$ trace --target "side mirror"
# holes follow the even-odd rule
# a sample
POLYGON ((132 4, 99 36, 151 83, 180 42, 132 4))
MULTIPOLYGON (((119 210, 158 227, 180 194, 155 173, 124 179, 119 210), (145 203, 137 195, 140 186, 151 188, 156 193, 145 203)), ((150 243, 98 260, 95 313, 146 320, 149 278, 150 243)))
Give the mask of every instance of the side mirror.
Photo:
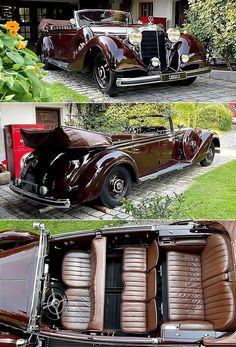
POLYGON ((180 123, 176 126, 180 129, 181 129, 185 127, 185 124, 181 123, 180 123))
POLYGON ((74 18, 72 18, 71 17, 70 22, 73 26, 74 24, 75 26, 76 22, 74 18))

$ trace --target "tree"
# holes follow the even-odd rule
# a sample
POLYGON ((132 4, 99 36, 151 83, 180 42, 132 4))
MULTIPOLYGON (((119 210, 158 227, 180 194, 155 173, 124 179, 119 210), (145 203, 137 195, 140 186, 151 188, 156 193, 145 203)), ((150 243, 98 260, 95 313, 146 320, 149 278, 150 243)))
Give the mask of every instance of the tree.
POLYGON ((225 59, 227 66, 232 70, 231 60, 236 57, 236 0, 189 0, 189 9, 186 15, 187 22, 185 26, 186 30, 199 38, 204 44, 211 51, 214 58, 221 58, 225 59))

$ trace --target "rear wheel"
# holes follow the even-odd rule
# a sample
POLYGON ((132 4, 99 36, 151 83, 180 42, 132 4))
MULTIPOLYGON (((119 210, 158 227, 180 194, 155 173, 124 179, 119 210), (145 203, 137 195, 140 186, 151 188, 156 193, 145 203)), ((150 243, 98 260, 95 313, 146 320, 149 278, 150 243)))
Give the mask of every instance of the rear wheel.
POLYGON ((213 142, 212 142, 208 150, 208 154, 207 154, 206 158, 205 158, 201 161, 200 162, 201 166, 205 166, 204 167, 211 165, 214 159, 215 155, 215 146, 213 142))
POLYGON ((101 52, 95 58, 95 59, 93 67, 93 76, 95 81, 99 88, 103 93, 108 95, 112 97, 113 96, 117 95, 118 91, 117 84, 116 86, 117 75, 115 72, 110 69, 104 56, 101 52))
POLYGON ((131 176, 129 172, 125 167, 120 166, 116 167, 115 167, 111 170, 106 178, 102 187, 100 198, 101 201, 104 206, 111 208, 122 205, 121 199, 125 197, 129 194, 131 187, 131 176))
POLYGON ((44 65, 43 69, 48 70, 53 70, 54 68, 54 66, 48 62, 48 58, 49 56, 47 51, 43 50, 43 48, 41 48, 40 54, 38 56, 40 62, 44 64, 44 65))

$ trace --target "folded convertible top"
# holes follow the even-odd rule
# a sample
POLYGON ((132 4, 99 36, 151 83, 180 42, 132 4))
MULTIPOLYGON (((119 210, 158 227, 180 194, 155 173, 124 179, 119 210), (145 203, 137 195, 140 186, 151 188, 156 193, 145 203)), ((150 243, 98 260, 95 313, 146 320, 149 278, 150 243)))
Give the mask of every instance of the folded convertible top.
POLYGON ((58 127, 52 130, 21 129, 22 137, 25 145, 31 148, 38 149, 44 149, 51 150, 71 148, 83 149, 98 148, 102 147, 103 148, 108 146, 113 142, 110 136, 106 134, 97 132, 87 131, 83 129, 70 127, 58 127))

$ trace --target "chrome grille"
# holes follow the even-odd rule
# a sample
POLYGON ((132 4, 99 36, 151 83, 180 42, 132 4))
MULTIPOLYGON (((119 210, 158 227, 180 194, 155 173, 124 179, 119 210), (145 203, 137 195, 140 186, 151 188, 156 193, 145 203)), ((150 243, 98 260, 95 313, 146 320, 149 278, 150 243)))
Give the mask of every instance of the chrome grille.
POLYGON ((153 30, 144 30, 143 32, 142 30, 143 39, 142 37, 141 48, 142 59, 144 63, 147 67, 150 63, 150 59, 154 57, 158 57, 160 59, 161 65, 161 70, 166 70, 167 66, 166 56, 165 35, 165 34, 166 33, 153 30))

